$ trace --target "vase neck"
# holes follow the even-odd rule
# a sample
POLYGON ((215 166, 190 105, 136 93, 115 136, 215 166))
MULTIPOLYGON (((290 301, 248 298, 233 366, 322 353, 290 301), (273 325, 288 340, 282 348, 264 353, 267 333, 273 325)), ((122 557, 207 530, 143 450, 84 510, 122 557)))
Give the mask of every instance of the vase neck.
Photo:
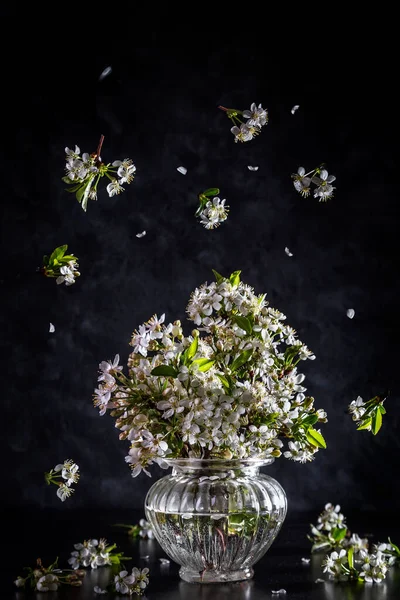
POLYGON ((228 477, 251 476, 255 476, 259 473, 260 467, 272 463, 274 459, 266 459, 262 460, 254 459, 234 459, 230 460, 208 459, 168 459, 166 462, 172 467, 174 476, 184 474, 199 477, 213 477, 221 479, 228 477))

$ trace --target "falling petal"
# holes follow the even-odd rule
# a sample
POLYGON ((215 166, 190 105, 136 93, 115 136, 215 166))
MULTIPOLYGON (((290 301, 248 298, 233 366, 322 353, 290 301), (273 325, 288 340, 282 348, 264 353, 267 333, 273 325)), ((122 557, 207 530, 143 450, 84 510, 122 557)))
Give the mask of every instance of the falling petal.
POLYGON ((299 109, 299 105, 294 105, 291 110, 292 115, 293 114, 299 109))
POLYGON ((283 589, 275 590, 271 590, 272 594, 285 594, 287 593, 285 589, 281 588, 283 589))
POLYGON ((160 558, 159 560, 162 565, 168 565, 170 564, 170 560, 165 558, 160 558))
POLYGON ((353 319, 354 315, 355 317, 355 313, 354 308, 353 310, 352 308, 347 310, 346 314, 348 318, 353 319))
POLYGON ((99 81, 101 81, 107 77, 107 76, 111 74, 112 70, 112 68, 111 66, 107 66, 102 72, 99 77, 99 81))
POLYGON ((301 561, 306 564, 310 563, 310 558, 303 558, 305 557, 301 558, 301 561))
POLYGON ((325 580, 320 578, 317 578, 315 581, 315 583, 325 583, 325 580))
POLYGON ((187 173, 187 169, 185 167, 181 166, 176 169, 182 174, 185 175, 187 173))
POLYGON ((143 555, 145 556, 141 556, 139 557, 143 560, 148 561, 150 557, 150 555, 143 555))
POLYGON ((251 171, 256 171, 260 168, 257 166, 250 166, 249 164, 248 169, 251 171))
POLYGON ((294 256, 293 255, 293 252, 292 254, 288 247, 285 247, 285 253, 290 257, 294 256))
POLYGON ((50 322, 49 328, 49 332, 51 333, 55 332, 55 326, 51 323, 50 322))
POLYGON ((145 236, 146 235, 146 231, 145 230, 140 233, 137 233, 136 236, 137 238, 141 238, 145 236))

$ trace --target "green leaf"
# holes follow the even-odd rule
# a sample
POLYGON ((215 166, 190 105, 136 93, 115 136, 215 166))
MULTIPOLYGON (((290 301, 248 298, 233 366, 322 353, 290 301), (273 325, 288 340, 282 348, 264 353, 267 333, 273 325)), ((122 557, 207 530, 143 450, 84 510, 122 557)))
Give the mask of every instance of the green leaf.
POLYGON ((216 271, 213 268, 212 270, 218 284, 219 284, 226 279, 216 271))
POLYGON ((61 259, 64 255, 68 247, 68 245, 63 245, 59 247, 58 247, 54 250, 50 256, 49 260, 49 264, 52 264, 57 260, 61 259))
POLYGON ((209 197, 216 196, 220 193, 220 189, 218 188, 210 188, 201 193, 205 196, 209 197))
POLYGON ((354 547, 350 547, 347 554, 348 562, 350 569, 353 569, 354 567, 354 547))
POLYGON ((371 424, 372 419, 370 418, 368 418, 365 422, 361 423, 357 428, 357 430, 359 430, 368 429, 371 424))
POLYGON ((388 538, 388 542, 392 545, 397 554, 400 556, 400 548, 392 542, 390 538, 388 538))
POLYGON ((151 375, 158 376, 169 376, 176 377, 178 374, 175 368, 169 365, 160 365, 156 367, 151 371, 151 375))
POLYGON ((69 184, 73 184, 73 180, 69 177, 68 176, 64 176, 61 178, 63 182, 69 184))
POLYGON ((386 410, 383 405, 379 405, 378 408, 378 409, 381 413, 382 415, 385 414, 386 414, 386 410))
POLYGON ((240 281, 240 275, 241 271, 239 270, 234 272, 230 275, 229 280, 232 286, 236 286, 239 285, 240 281))
POLYGON ((318 415, 314 414, 310 415, 309 415, 304 418, 301 423, 304 427, 305 424, 306 426, 308 425, 310 426, 315 424, 318 420, 318 415))
POLYGON ((249 349, 241 353, 232 363, 230 368, 231 372, 234 372, 248 361, 252 355, 253 351, 249 349))
POLYGON ((77 199, 79 203, 81 203, 86 190, 86 184, 82 184, 78 189, 76 192, 76 199, 77 199))
POLYGON ((346 535, 347 529, 346 527, 342 528, 335 527, 331 532, 331 534, 334 540, 337 542, 341 541, 346 535))
POLYGON ((223 385, 226 390, 229 391, 230 387, 230 384, 227 378, 221 374, 217 373, 216 376, 219 378, 223 385))
POLYGON ((382 414, 380 410, 376 410, 373 415, 372 418, 372 431, 373 435, 376 435, 379 431, 382 425, 382 414))
POLYGON ((68 188, 66 188, 66 191, 72 193, 74 193, 83 185, 80 183, 72 185, 68 188))
POLYGON ((325 449, 326 447, 326 443, 324 438, 321 433, 318 432, 318 431, 311 427, 310 426, 306 433, 306 437, 308 442, 316 447, 325 449))
POLYGON ((196 364, 201 372, 205 372, 209 370, 214 364, 215 360, 210 359, 206 358, 198 358, 200 359, 195 359, 192 364, 196 364))
POLYGON ((252 324, 250 320, 246 317, 245 316, 235 315, 233 318, 234 322, 242 329, 248 334, 251 335, 253 330, 252 324))
POLYGON ((189 347, 187 349, 187 355, 188 359, 192 359, 195 355, 197 351, 198 347, 198 341, 199 337, 196 335, 193 340, 189 347))

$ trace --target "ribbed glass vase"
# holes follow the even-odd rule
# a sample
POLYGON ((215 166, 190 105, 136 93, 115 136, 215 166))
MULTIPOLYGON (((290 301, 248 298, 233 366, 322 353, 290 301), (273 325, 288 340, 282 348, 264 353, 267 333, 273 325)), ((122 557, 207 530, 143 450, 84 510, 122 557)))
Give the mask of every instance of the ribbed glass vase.
POLYGON ((206 459, 170 459, 166 461, 172 468, 172 473, 156 481, 148 492, 145 501, 145 512, 147 520, 151 523, 156 538, 167 555, 181 566, 179 573, 183 580, 192 583, 205 583, 237 581, 250 579, 254 573, 252 566, 263 556, 275 539, 285 518, 287 510, 286 494, 280 484, 270 476, 260 472, 260 467, 271 464, 274 458, 262 460, 256 459, 232 460, 206 459))

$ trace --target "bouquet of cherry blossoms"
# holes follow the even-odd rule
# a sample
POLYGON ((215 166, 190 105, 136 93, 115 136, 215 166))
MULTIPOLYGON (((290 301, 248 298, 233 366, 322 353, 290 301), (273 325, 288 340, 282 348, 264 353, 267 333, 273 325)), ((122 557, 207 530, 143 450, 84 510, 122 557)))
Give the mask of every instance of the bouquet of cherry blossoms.
POLYGON ((99 384, 94 394, 94 404, 103 416, 108 409, 120 433, 120 439, 129 441, 131 445, 126 461, 131 467, 134 478, 142 471, 149 475, 147 468, 153 463, 167 468, 166 458, 245 458, 284 457, 300 462, 311 461, 319 449, 327 446, 317 424, 328 421, 325 410, 314 408, 314 398, 305 394, 304 375, 297 370, 299 362, 316 357, 297 337, 294 329, 285 324, 285 315, 268 305, 265 294, 256 295, 252 287, 240 281, 240 270, 226 278, 214 271, 216 282, 203 284, 192 293, 187 308, 188 317, 198 327, 185 337, 181 322, 165 323, 165 315, 153 317, 134 332, 130 343, 133 348, 128 360, 128 373, 124 374, 117 355, 113 361, 105 361, 100 364, 99 384))

